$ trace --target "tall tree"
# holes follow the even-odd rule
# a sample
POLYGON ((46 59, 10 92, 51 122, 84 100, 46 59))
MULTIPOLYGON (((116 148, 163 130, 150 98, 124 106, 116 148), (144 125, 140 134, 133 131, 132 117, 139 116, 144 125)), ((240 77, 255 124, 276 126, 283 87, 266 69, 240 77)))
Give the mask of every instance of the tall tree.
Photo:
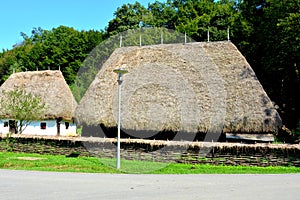
POLYGON ((115 18, 110 21, 109 22, 107 29, 108 34, 111 35, 125 31, 129 29, 135 29, 141 27, 147 26, 148 23, 151 18, 149 11, 143 6, 140 3, 136 2, 133 4, 125 4, 121 7, 117 9, 117 10, 114 14, 115 18))
POLYGON ((171 0, 167 0, 167 2, 166 3, 162 3, 157 1, 153 3, 148 5, 148 9, 151 14, 149 15, 153 18, 151 18, 151 22, 149 24, 154 27, 163 27, 165 28, 174 30, 175 28, 176 13, 177 13, 176 8, 171 0))
POLYGON ((300 118, 300 99, 298 95, 300 91, 299 66, 300 65, 299 60, 300 56, 299 51, 300 45, 299 38, 300 34, 299 30, 300 18, 299 12, 300 8, 300 0, 267 0, 255 0, 257 1, 244 0, 239 7, 243 15, 252 25, 253 30, 248 39, 248 48, 243 49, 249 61, 253 67, 267 92, 280 108, 280 114, 285 125, 292 129, 296 128, 298 122, 300 118))

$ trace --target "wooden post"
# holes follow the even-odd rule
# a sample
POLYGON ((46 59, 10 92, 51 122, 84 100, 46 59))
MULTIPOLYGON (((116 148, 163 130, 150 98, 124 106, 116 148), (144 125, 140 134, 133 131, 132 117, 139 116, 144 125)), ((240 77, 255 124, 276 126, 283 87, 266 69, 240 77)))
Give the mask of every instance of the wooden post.
POLYGON ((140 48, 142 45, 142 38, 141 34, 139 38, 140 42, 140 48))
POLYGON ((120 35, 120 49, 122 46, 122 35, 120 35))
POLYGON ((60 116, 59 119, 58 117, 56 121, 57 127, 57 136, 60 136, 60 131, 61 133, 60 128, 60 127, 62 119, 60 116))

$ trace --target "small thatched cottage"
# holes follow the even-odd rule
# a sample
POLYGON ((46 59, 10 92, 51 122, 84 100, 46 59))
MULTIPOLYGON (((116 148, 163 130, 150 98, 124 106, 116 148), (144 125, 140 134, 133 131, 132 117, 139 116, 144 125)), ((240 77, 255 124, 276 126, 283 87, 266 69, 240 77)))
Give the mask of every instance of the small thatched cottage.
POLYGON ((81 100, 74 114, 80 123, 88 125, 100 125, 108 128, 117 126, 117 75, 112 71, 116 68, 123 67, 130 72, 123 77, 121 100, 121 130, 130 137, 147 138, 155 138, 155 134, 167 132, 182 133, 177 139, 188 139, 195 138, 199 134, 206 134, 206 141, 218 139, 221 133, 228 138, 251 140, 274 141, 273 135, 281 125, 281 119, 268 96, 261 85, 254 72, 244 57, 231 42, 214 42, 205 43, 169 44, 139 47, 127 47, 116 49, 103 66, 81 100))
MULTIPOLYGON (((25 129, 22 134, 36 135, 61 136, 70 136, 76 135, 76 124, 74 123, 73 116, 77 104, 61 72, 62 71, 53 71, 47 70, 45 71, 35 71, 15 73, 10 76, 2 85, 0 88, 0 98, 1 98, 3 91, 9 91, 17 89, 25 90, 28 93, 41 97, 45 104, 45 116, 38 121, 32 121, 25 129)), ((12 119, 10 113, 6 113, 5 116, 0 119, 0 133, 5 134, 9 132, 12 127, 10 127, 13 121, 19 119, 12 119)))

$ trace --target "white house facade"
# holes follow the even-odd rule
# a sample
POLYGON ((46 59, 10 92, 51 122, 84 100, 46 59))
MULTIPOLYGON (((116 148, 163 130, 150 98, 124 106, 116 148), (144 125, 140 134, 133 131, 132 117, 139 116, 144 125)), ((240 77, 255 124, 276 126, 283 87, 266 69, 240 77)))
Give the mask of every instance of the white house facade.
MULTIPOLYGON (((7 97, 2 93, 9 91, 20 89, 35 96, 39 96, 45 104, 45 111, 44 116, 40 117, 40 120, 32 120, 22 132, 21 134, 26 135, 58 136, 77 136, 76 125, 74 121, 73 115, 77 105, 72 93, 63 76, 62 72, 57 70, 47 70, 43 71, 33 71, 14 73, 0 86, 0 99, 5 102, 7 97)), ((0 107, 0 134, 14 133, 18 133, 16 126, 17 120, 14 115, 8 111, 3 107, 0 107)))
MULTIPOLYGON (((64 120, 57 124, 57 120, 43 120, 41 121, 34 121, 30 122, 30 124, 26 126, 27 127, 23 130, 22 135, 32 135, 51 136, 75 136, 77 135, 76 130, 76 125, 74 122, 64 121, 64 120)), ((13 125, 14 120, 5 119, 1 119, 0 122, 0 134, 8 134, 9 132, 14 133, 16 133, 15 128, 13 125)))

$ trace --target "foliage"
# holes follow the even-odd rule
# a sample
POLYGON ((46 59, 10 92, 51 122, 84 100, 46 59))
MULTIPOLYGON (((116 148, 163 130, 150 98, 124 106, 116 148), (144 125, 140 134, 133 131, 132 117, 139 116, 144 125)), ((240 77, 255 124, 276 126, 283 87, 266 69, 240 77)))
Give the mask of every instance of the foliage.
POLYGON ((45 70, 49 69, 56 70, 61 70, 68 84, 72 84, 81 65, 85 58, 91 50, 101 42, 105 36, 103 32, 91 30, 89 31, 80 31, 64 26, 59 26, 58 28, 54 28, 50 31, 39 28, 34 28, 30 37, 23 33, 21 33, 24 40, 21 44, 15 45, 13 49, 0 54, 0 75, 1 79, 0 82, 4 82, 11 73, 19 71, 26 71, 45 70))
POLYGON ((293 134, 299 139, 300 139, 300 119, 299 121, 296 128, 293 130, 293 134))
POLYGON ((239 44, 242 46, 243 52, 254 69, 259 79, 272 100, 279 106, 279 111, 285 125, 291 129, 295 128, 300 118, 300 109, 299 105, 300 99, 299 95, 300 89, 299 62, 300 58, 299 54, 300 46, 300 29, 299 25, 300 17, 299 13, 300 7, 300 0, 295 0, 291 1, 287 0, 268 0, 270 1, 258 0, 254 1, 250 0, 246 0, 238 6, 244 17, 252 28, 247 38, 247 45, 239 44))
MULTIPOLYGON (((211 34, 211 40, 223 40, 227 38, 227 28, 232 27, 236 21, 238 21, 241 16, 235 9, 235 2, 231 0, 226 0, 215 2, 211 0, 191 1, 193 0, 180 1, 176 0, 170 1, 170 0, 165 3, 156 2, 148 5, 148 9, 147 9, 137 2, 134 4, 130 4, 124 5, 114 13, 115 18, 110 21, 107 28, 108 35, 112 35, 131 29, 151 27, 164 27, 170 29, 174 29, 182 33, 186 32, 191 37, 197 41, 206 41, 207 37, 207 31, 210 30, 211 34)), ((240 24, 242 31, 245 24, 240 24)))
POLYGON ((16 89, 18 90, 7 91, 9 92, 3 91, 0 101, 0 116, 4 118, 8 118, 14 120, 16 120, 16 124, 15 124, 17 132, 21 134, 30 123, 34 120, 38 120, 43 118, 45 114, 45 104, 41 98, 30 93, 26 93, 24 90, 20 90, 16 89))
POLYGON ((12 137, 12 133, 10 132, 8 133, 7 134, 5 140, 5 152, 12 152, 13 150, 13 146, 16 142, 16 139, 12 137))
POLYGON ((110 21, 109 20, 109 24, 107 28, 107 33, 108 31, 109 35, 113 35, 117 33, 125 31, 129 29, 135 29, 141 27, 146 26, 151 17, 149 16, 150 12, 143 6, 138 2, 133 3, 135 4, 125 4, 114 13, 115 17, 115 18, 110 21))

